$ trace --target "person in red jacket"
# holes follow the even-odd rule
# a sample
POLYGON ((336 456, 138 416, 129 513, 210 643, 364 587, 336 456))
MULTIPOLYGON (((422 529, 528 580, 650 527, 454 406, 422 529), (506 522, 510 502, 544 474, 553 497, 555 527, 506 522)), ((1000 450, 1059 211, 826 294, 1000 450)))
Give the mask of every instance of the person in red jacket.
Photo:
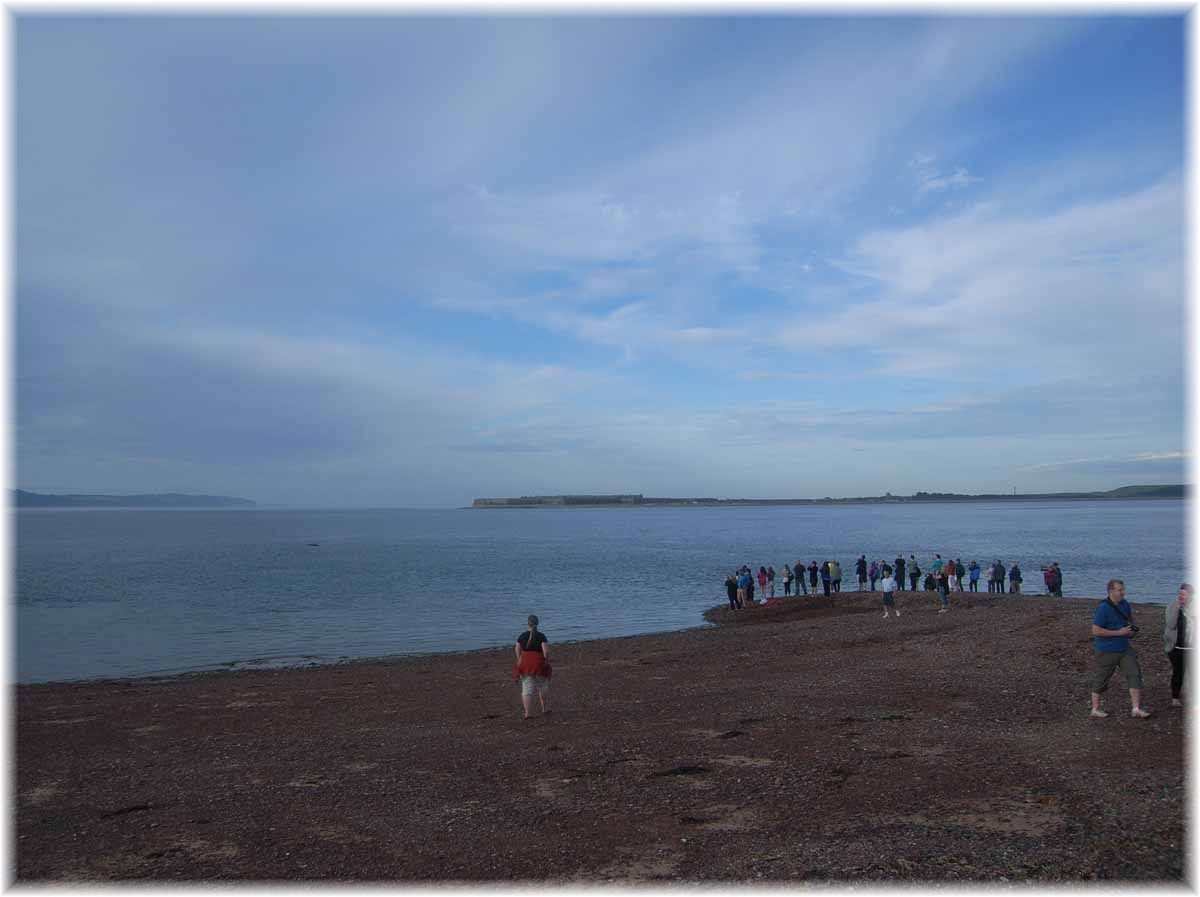
POLYGON ((537 694, 544 714, 550 714, 547 692, 552 671, 549 661, 548 637, 537 629, 539 620, 536 615, 528 615, 528 631, 522 633, 518 636, 515 647, 517 661, 514 667, 513 677, 520 680, 522 702, 525 720, 529 718, 534 692, 537 694))

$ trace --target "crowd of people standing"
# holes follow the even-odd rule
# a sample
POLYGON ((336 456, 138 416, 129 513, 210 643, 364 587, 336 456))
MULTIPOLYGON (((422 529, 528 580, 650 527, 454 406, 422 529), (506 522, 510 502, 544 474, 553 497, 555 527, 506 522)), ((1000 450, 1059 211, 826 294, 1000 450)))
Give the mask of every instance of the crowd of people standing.
MULTIPOLYGON (((999 558, 983 569, 975 559, 964 565, 961 558, 945 559, 936 553, 923 572, 914 554, 897 556, 894 561, 875 560, 868 562, 864 553, 853 564, 858 591, 875 591, 878 584, 882 591, 884 617, 901 616, 894 595, 905 590, 906 580, 910 591, 936 592, 941 604, 938 614, 950 610, 950 592, 977 592, 980 579, 985 579, 989 594, 1020 594, 1024 578, 1018 562, 1007 566, 999 558)), ((1130 640, 1138 631, 1120 579, 1108 581, 1106 598, 1095 610, 1092 627, 1095 657, 1091 686, 1091 717, 1103 718, 1109 715, 1100 705, 1112 675, 1119 669, 1129 687, 1132 717, 1145 718, 1151 715, 1141 704, 1142 672, 1130 640)), ((775 580, 783 580, 783 596, 817 594, 818 581, 826 597, 841 593, 842 570, 837 560, 787 563, 779 575, 772 566, 760 566, 756 577, 748 564, 726 578, 727 595, 731 610, 755 605, 755 580, 761 597, 768 602, 776 597, 775 580)), ((1191 608, 1192 587, 1186 583, 1180 586, 1175 602, 1167 606, 1164 623, 1164 650, 1172 666, 1171 686, 1172 706, 1181 706, 1189 650, 1195 646, 1195 630, 1191 608)), ((1040 567, 1046 594, 1063 597, 1063 574, 1057 560, 1040 567)))
MULTIPOLYGON (((1015 562, 1008 566, 998 558, 984 570, 975 559, 965 566, 960 558, 946 559, 936 553, 923 572, 914 553, 906 558, 900 553, 893 561, 877 560, 868 561, 863 553, 853 564, 858 591, 875 591, 878 584, 887 593, 907 591, 932 591, 940 597, 942 613, 949 609, 950 592, 979 592, 979 580, 984 579, 990 594, 1020 594, 1024 579, 1020 566, 1015 562), (891 579, 892 589, 882 586, 891 579)), ((760 566, 756 574, 751 565, 744 565, 726 577, 725 583, 730 609, 740 609, 754 604, 756 593, 760 600, 774 600, 777 596, 777 581, 782 584, 782 597, 817 595, 819 587, 827 598, 842 592, 842 569, 839 561, 832 559, 818 563, 815 559, 806 565, 802 560, 785 564, 780 573, 771 565, 760 566)), ((1062 571, 1057 561, 1041 567, 1047 594, 1062 597, 1062 571)))

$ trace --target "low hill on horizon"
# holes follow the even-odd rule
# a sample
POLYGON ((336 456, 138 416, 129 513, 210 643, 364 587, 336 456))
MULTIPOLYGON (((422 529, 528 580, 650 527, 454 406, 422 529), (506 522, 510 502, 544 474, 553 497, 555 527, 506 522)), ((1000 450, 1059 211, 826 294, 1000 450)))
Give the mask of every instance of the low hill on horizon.
POLYGON ((122 495, 82 494, 42 494, 16 489, 13 493, 15 507, 60 507, 159 508, 240 507, 255 507, 256 503, 247 499, 226 496, 194 495, 174 493, 122 495))
POLYGON ((1162 499, 1183 499, 1190 495, 1190 486, 1186 484, 1162 485, 1130 485, 1107 491, 1087 492, 967 494, 919 491, 907 496, 888 493, 882 496, 769 499, 739 499, 704 497, 652 497, 639 494, 591 495, 556 495, 522 496, 518 498, 476 498, 472 506, 476 508, 581 506, 609 506, 618 507, 668 505, 713 506, 763 505, 946 502, 996 501, 1162 499))

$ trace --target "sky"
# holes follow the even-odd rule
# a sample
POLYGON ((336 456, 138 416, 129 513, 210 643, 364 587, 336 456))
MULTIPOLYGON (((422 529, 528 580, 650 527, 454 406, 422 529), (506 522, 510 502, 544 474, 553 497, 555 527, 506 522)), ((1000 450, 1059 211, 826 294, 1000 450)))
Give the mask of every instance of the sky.
POLYGON ((836 16, 799 12, 750 15, 167 16, 21 15, 14 23, 15 265, 12 319, 15 486, 41 492, 225 494, 287 506, 457 507, 479 497, 574 493, 756 498, 1098 490, 1186 480, 1185 20, 1180 15, 836 16))

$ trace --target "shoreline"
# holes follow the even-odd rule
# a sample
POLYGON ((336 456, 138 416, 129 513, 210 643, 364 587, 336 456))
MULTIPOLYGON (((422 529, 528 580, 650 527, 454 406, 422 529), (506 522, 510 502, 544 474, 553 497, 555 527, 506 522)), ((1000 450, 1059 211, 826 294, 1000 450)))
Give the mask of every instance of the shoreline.
POLYGON ((845 592, 834 600, 800 597, 781 607, 710 611, 717 625, 670 632, 554 644, 551 716, 522 721, 510 646, 289 669, 202 672, 154 680, 100 680, 15 686, 17 881, 547 881, 570 883, 705 881, 1181 881, 1184 876, 1184 712, 1168 707, 1169 666, 1160 648, 1158 605, 1134 605, 1144 630, 1139 648, 1151 720, 1130 720, 1122 682, 1109 689, 1107 721, 1087 718, 1090 612, 1078 601, 954 592, 950 614, 937 615, 932 593, 900 593, 901 618, 882 620, 878 594, 845 592), (1094 771, 1117 752, 1130 760, 1119 808, 1094 789, 1094 771))
MULTIPOLYGON (((251 661, 223 661, 216 667, 168 672, 14 682, 17 687, 59 686, 110 683, 148 683, 171 682, 182 678, 258 672, 313 670, 376 663, 385 664, 407 659, 453 657, 497 650, 497 644, 441 651, 390 654, 298 663, 251 665, 251 661)), ((717 617, 728 605, 715 605, 702 612, 700 622, 682 628, 616 635, 605 635, 555 642, 559 645, 579 645, 594 642, 687 632, 727 625, 732 621, 717 617)), ((1046 593, 1022 593, 1018 596, 1005 593, 1003 597, 1040 598, 1055 601, 1097 602, 1103 599, 1075 596, 1056 597, 1046 593)), ((840 593, 843 597, 866 596, 881 600, 882 590, 860 592, 854 590, 840 593)), ((1166 603, 1130 601, 1132 606, 1163 607, 1166 603)), ((898 595, 931 597, 935 593, 898 591, 898 595)), ((764 608, 763 601, 756 600, 755 611, 774 612, 778 608, 764 608)), ((798 596, 777 596, 778 600, 795 601, 798 596)), ((810 596, 802 595, 798 598, 825 597, 814 593, 810 596)), ((503 646, 503 650, 511 650, 511 646, 503 646)))

